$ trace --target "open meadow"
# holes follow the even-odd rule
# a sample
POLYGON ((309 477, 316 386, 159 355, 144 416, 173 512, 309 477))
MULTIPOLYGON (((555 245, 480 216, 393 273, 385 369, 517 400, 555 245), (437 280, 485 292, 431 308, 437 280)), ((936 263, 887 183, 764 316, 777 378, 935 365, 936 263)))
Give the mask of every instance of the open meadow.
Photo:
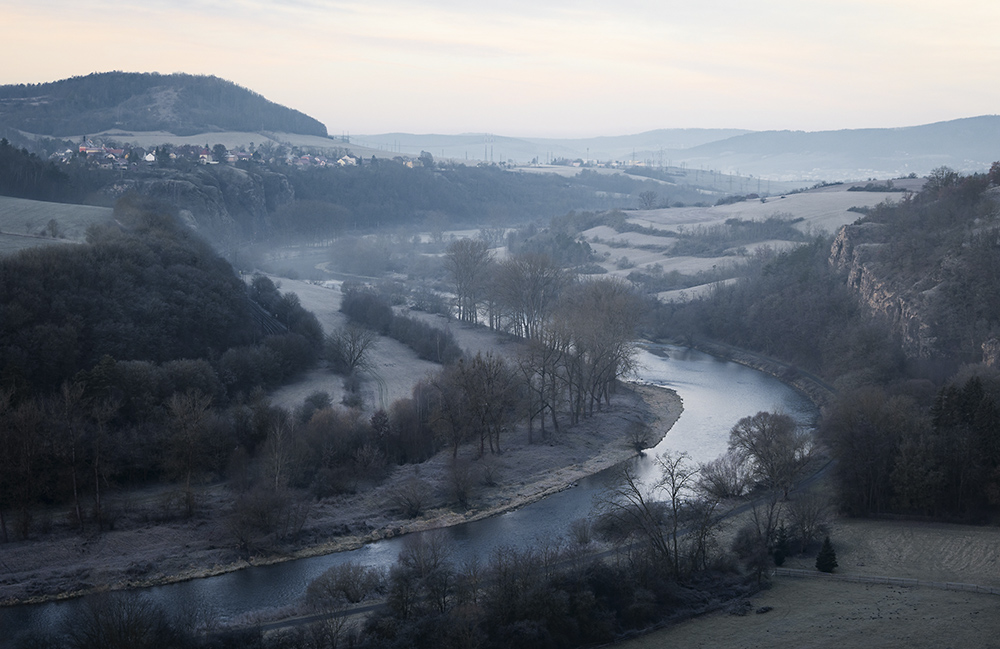
MULTIPOLYGON (((675 271, 684 275, 722 273, 729 267, 742 262, 758 248, 765 246, 775 250, 785 250, 801 245, 801 241, 770 239, 749 241, 714 254, 688 254, 678 250, 679 237, 674 235, 703 233, 726 224, 731 219, 761 222, 773 217, 793 222, 793 227, 805 236, 834 233, 841 227, 857 220, 862 215, 849 209, 871 207, 883 201, 898 201, 905 194, 897 192, 848 191, 852 184, 827 186, 786 195, 706 207, 680 207, 626 212, 626 222, 652 231, 618 232, 605 224, 585 230, 582 235, 597 255, 603 259, 598 263, 611 275, 626 277, 634 271, 671 273, 675 271)), ((713 282, 679 291, 669 291, 658 294, 664 300, 689 299, 708 289, 713 282)), ((898 187, 917 189, 923 179, 894 181, 898 187)))
POLYGON ((784 567, 805 571, 805 576, 777 575, 770 588, 751 598, 750 613, 740 616, 722 610, 616 645, 622 649, 658 649, 668 647, 738 649, 789 647, 820 649, 841 649, 847 647, 924 647, 936 649, 997 646, 1000 635, 1000 595, 927 586, 905 586, 861 581, 873 578, 888 577, 934 582, 951 582, 1000 589, 1000 528, 904 521, 838 519, 830 529, 839 565, 834 580, 814 570, 814 556, 789 558, 784 567), (757 613, 768 606, 770 611, 757 613))
POLYGON ((85 238, 87 228, 94 223, 110 220, 113 211, 109 208, 39 201, 0 196, 0 255, 10 254, 18 250, 45 245, 61 244, 82 242, 85 238))

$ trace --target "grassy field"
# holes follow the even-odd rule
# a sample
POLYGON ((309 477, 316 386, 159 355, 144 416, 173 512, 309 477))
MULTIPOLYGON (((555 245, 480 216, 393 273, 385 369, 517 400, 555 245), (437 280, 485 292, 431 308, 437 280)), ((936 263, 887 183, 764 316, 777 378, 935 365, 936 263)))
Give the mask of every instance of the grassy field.
POLYGON ((55 203, 0 196, 0 255, 9 254, 21 249, 44 245, 75 243, 82 242, 85 238, 87 228, 94 223, 110 220, 113 211, 109 208, 55 203), (55 220, 57 237, 52 237, 47 224, 55 220))
MULTIPOLYGON (((628 222, 662 231, 685 232, 724 224, 727 219, 736 218, 751 221, 763 221, 773 216, 789 219, 801 219, 794 227, 807 235, 835 233, 841 226, 852 223, 860 217, 860 213, 849 211, 850 207, 871 207, 885 200, 896 201, 902 197, 902 193, 848 192, 849 184, 821 188, 784 196, 772 196, 765 202, 754 200, 719 206, 628 211, 628 222)), ((674 271, 687 275, 724 268, 743 261, 746 255, 764 244, 775 250, 784 250, 801 244, 793 241, 773 240, 756 242, 726 251, 718 256, 698 256, 676 255, 671 251, 678 238, 637 232, 618 232, 607 226, 598 226, 585 231, 583 235, 595 253, 605 258, 600 264, 610 274, 624 277, 634 270, 647 270, 657 263, 667 273, 674 271), (624 256, 629 264, 618 263, 624 256)), ((659 296, 665 300, 686 299, 707 290, 707 286, 663 293, 659 296)), ((895 181, 898 186, 905 186, 910 182, 915 190, 920 180, 895 181)))
MULTIPOLYGON (((932 647, 936 649, 1000 646, 1000 595, 972 593, 921 586, 909 587, 778 576, 770 589, 751 599, 753 611, 770 606, 770 612, 738 616, 719 611, 615 646, 621 649, 656 649, 668 647, 734 649, 776 647, 822 648, 875 647, 932 647)), ((838 574, 849 576, 886 576, 1000 587, 1000 529, 994 528, 887 521, 840 520, 833 527, 831 536, 838 554, 838 574)), ((813 557, 789 559, 787 567, 813 569, 813 557)))

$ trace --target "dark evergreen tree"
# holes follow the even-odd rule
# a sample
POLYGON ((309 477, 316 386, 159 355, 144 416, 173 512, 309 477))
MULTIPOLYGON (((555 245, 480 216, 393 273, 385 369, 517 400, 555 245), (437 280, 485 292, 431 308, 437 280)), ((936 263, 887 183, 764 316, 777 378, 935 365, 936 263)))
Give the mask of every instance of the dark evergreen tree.
POLYGON ((830 541, 829 536, 826 536, 822 546, 817 556, 815 567, 820 571, 828 573, 832 573, 838 566, 835 551, 830 541))
POLYGON ((774 548, 772 552, 775 566, 781 567, 789 553, 789 541, 786 527, 782 524, 777 531, 777 536, 774 548))

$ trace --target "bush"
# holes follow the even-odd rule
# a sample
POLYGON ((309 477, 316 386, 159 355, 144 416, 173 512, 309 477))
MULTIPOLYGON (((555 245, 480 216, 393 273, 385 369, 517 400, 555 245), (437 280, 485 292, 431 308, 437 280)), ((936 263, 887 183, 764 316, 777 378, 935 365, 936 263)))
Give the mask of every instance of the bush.
POLYGON ((430 487, 426 482, 414 476, 393 490, 390 496, 390 504, 398 511, 408 518, 415 518, 423 512, 429 501, 430 493, 430 487))

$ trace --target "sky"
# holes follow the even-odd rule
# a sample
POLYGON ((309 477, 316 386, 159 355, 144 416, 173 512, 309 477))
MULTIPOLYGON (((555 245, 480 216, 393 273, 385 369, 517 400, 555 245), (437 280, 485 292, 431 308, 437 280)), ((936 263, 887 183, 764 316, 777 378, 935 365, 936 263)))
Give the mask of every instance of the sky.
POLYGON ((109 70, 216 75, 322 120, 331 134, 432 133, 491 133, 510 136, 577 137, 632 134, 660 128, 719 128, 817 130, 908 126, 1000 112, 1000 2, 974 0, 957 4, 920 0, 544 0, 454 0, 341 2, 333 0, 145 0, 138 2, 102 0, 0 0, 0 83, 38 83, 109 70))

